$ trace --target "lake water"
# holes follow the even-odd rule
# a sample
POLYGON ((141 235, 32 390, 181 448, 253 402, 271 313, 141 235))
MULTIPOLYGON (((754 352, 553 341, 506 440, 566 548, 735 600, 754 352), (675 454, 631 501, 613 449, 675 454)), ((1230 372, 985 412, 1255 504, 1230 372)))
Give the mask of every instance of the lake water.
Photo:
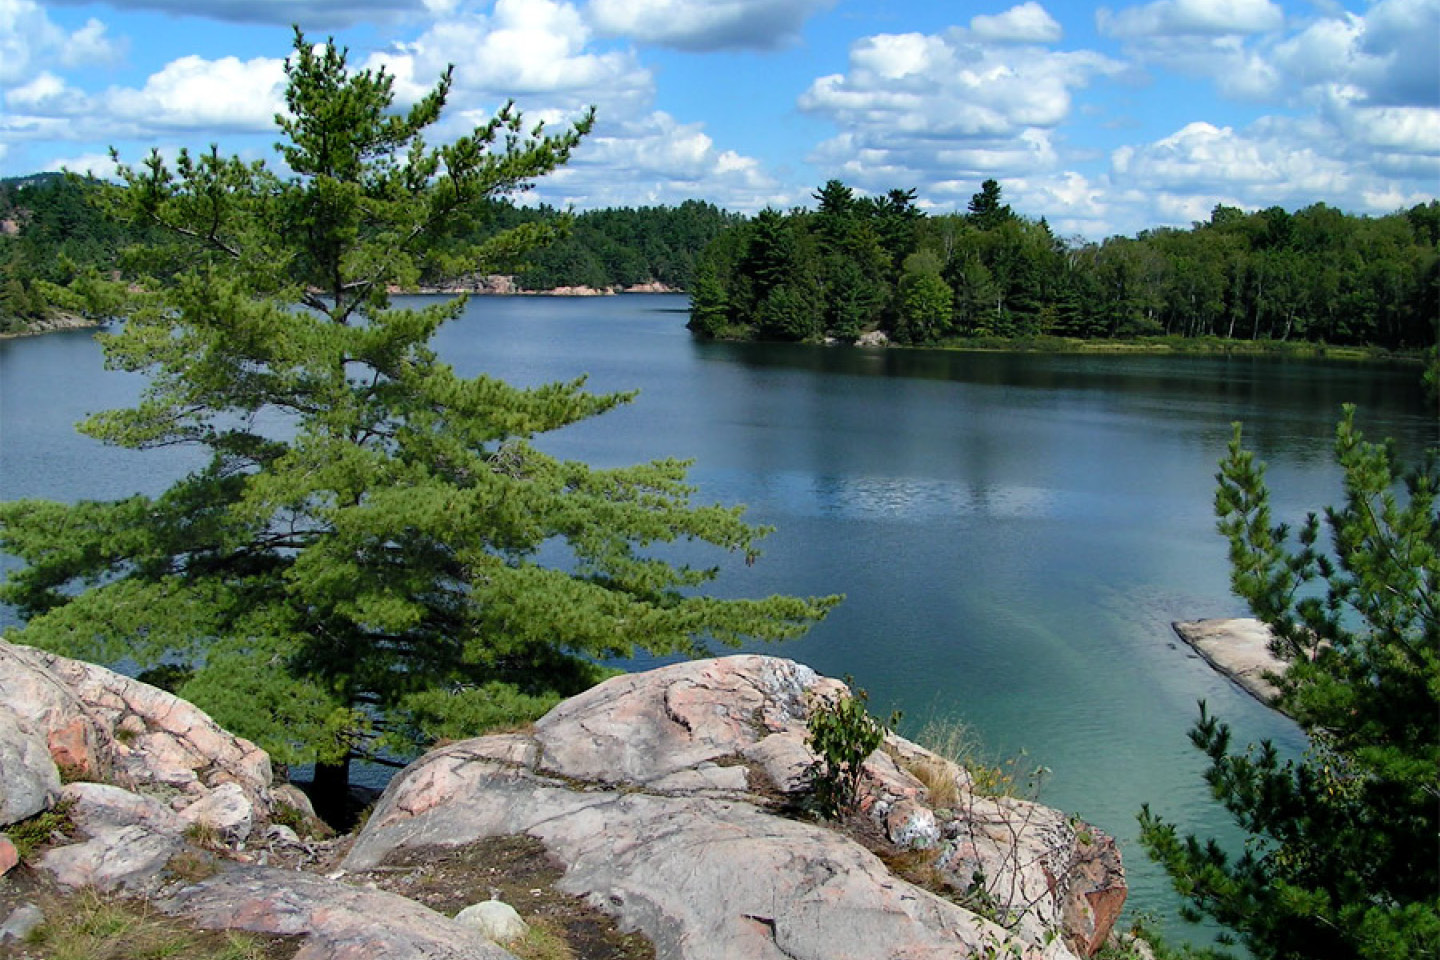
MULTIPOLYGON (((1410 455, 1437 441, 1437 419, 1422 403, 1415 369, 1360 364, 1252 358, 1017 355, 694 342, 686 330, 683 297, 624 296, 601 299, 481 298, 439 336, 439 351, 463 374, 488 372, 525 385, 588 374, 594 390, 641 390, 633 404, 545 439, 550 451, 607 466, 671 456, 691 458, 700 502, 748 503, 750 520, 776 527, 758 564, 728 564, 715 592, 732 595, 845 593, 848 600, 804 639, 769 649, 866 688, 877 715, 902 708, 908 733, 930 718, 962 717, 997 755, 1023 751, 1050 770, 1041 799, 1086 817, 1121 839, 1130 876, 1132 909, 1160 914, 1177 934, 1168 884, 1135 844, 1135 813, 1143 802, 1202 834, 1234 835, 1201 781, 1202 760, 1185 737, 1201 698, 1234 726, 1240 742, 1269 737, 1293 753, 1305 746, 1295 728, 1206 667, 1173 637, 1170 621, 1246 613, 1229 592, 1226 555, 1211 513, 1215 470, 1236 419, 1246 422, 1248 442, 1268 464, 1277 517, 1295 520, 1341 495, 1329 448, 1341 402, 1355 402, 1368 436, 1393 436, 1410 455)), ((81 415, 133 401, 139 378, 103 371, 98 346, 87 331, 0 342, 0 497, 105 498, 159 490, 195 463, 178 450, 137 453, 106 448, 72 432, 81 415)))

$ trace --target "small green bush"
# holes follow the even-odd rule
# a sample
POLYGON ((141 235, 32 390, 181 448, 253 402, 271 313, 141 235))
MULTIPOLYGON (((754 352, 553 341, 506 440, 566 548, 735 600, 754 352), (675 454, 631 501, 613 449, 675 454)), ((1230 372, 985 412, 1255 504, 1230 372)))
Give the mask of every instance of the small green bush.
POLYGON ((818 756, 810 771, 815 803, 822 816, 833 819, 852 808, 856 802, 862 763, 882 744, 887 727, 894 728, 901 715, 894 713, 887 724, 870 715, 866 706, 868 696, 864 690, 856 690, 855 694, 816 704, 809 718, 807 743, 818 756))

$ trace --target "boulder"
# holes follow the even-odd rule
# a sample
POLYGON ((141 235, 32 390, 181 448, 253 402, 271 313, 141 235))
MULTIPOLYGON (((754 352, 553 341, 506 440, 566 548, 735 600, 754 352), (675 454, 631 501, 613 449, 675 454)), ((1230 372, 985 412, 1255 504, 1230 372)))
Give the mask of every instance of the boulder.
POLYGON ((926 850, 945 886, 969 894, 978 869, 984 876, 988 918, 895 877, 877 856, 842 830, 776 815, 774 798, 806 790, 811 755, 804 741, 811 704, 844 691, 844 686, 789 660, 738 655, 615 678, 554 708, 529 734, 478 738, 437 749, 396 776, 341 866, 350 872, 374 869, 402 850, 458 846, 518 833, 538 839, 566 868, 562 886, 650 936, 660 958, 953 957, 1014 948, 1024 956, 1061 958, 1098 951, 1126 896, 1123 870, 1113 841, 1085 823, 1040 805, 975 796, 969 776, 953 765, 894 735, 865 763, 859 809, 874 825, 861 833, 889 837, 893 851, 926 850), (960 801, 939 817, 926 801, 925 788, 904 766, 921 761, 952 772, 960 801))
POLYGON ((0 876, 6 874, 19 863, 19 853, 13 842, 6 836, 0 834, 0 876))
POLYGON ((43 912, 35 904, 25 903, 13 909, 0 926, 0 945, 8 940, 25 941, 31 933, 43 924, 45 919, 43 912))
POLYGON ((31 817, 50 807, 58 797, 60 786, 59 772, 51 757, 47 742, 34 726, 7 708, 0 706, 0 827, 31 817))
POLYGON ((73 889, 90 888, 103 892, 122 890, 134 893, 148 893, 157 886, 159 876, 171 858, 184 848, 185 842, 181 834, 155 831, 138 824, 97 829, 84 841, 55 847, 45 852, 36 865, 38 869, 47 874, 60 886, 73 889))
POLYGON ((227 733, 197 707, 171 694, 105 668, 0 640, 0 703, 23 706, 23 717, 45 740, 54 763, 71 771, 75 778, 112 783, 129 789, 169 796, 177 809, 201 799, 221 785, 232 784, 241 791, 257 816, 267 819, 272 808, 270 789, 272 774, 268 755, 250 742, 227 733))
POLYGON ((1178 636, 1194 649, 1212 667, 1232 679, 1243 689, 1266 705, 1273 706, 1280 694, 1272 679, 1286 671, 1286 663, 1271 652, 1270 645, 1274 637, 1266 624, 1254 618, 1214 618, 1195 621, 1178 621, 1171 624, 1178 636))
POLYGON ((505 944, 524 938, 530 928, 511 905, 494 899, 474 904, 461 910, 454 919, 458 922, 475 929, 488 939, 497 943, 505 944))

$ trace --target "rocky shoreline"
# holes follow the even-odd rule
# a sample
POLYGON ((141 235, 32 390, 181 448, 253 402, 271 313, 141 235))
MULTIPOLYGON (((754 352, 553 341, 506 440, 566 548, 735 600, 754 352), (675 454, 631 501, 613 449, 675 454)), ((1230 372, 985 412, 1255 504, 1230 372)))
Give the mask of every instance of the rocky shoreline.
POLYGON ((563 703, 525 732, 474 738, 437 748, 397 775, 356 835, 322 841, 307 801, 294 787, 276 782, 264 751, 225 732, 189 703, 104 669, 0 641, 0 778, 7 835, 60 810, 66 823, 20 858, 9 839, 0 839, 0 941, 47 922, 17 878, 128 899, 199 930, 238 930, 297 941, 296 958, 513 958, 504 933, 471 919, 504 912, 495 894, 517 897, 518 920, 541 923, 562 897, 599 917, 609 936, 632 939, 604 956, 694 960, 1008 956, 1052 960, 1093 956, 1109 939, 1128 890, 1114 840, 1075 817, 1025 800, 980 795, 967 771, 893 734, 864 764, 858 809, 839 822, 821 822, 804 813, 813 756, 806 742, 808 714, 846 688, 791 660, 749 655, 686 663, 613 679, 563 703))

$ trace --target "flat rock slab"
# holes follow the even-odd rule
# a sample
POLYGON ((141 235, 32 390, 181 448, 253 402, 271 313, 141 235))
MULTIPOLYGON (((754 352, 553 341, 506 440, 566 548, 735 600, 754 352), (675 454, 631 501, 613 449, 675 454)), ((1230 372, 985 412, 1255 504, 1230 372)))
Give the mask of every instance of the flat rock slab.
POLYGON ((1179 621, 1172 624, 1176 633, 1215 669, 1227 676, 1267 706, 1274 706, 1280 692, 1269 677, 1284 673, 1287 664, 1269 650, 1272 633, 1265 624, 1254 618, 1215 618, 1195 621, 1179 621))
POLYGON ((238 929, 257 933, 308 936, 294 960, 493 960, 515 960, 514 956, 473 929, 409 899, 388 892, 356 887, 315 875, 264 867, 239 867, 189 887, 156 904, 161 911, 210 929, 238 929))

